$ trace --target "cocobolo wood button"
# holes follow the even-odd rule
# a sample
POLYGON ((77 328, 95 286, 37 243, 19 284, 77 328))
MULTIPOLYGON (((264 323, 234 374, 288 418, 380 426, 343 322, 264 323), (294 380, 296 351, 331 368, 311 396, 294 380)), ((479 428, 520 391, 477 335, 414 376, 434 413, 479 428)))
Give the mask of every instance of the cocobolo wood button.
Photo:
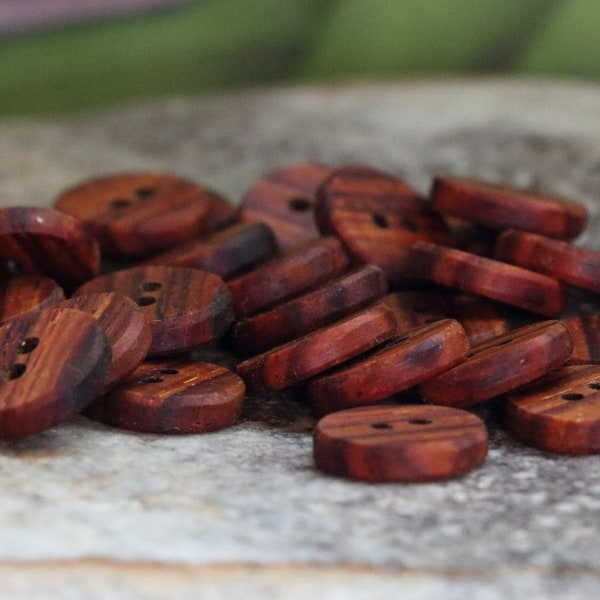
POLYGON ((552 373, 524 389, 510 396, 506 404, 506 426, 519 440, 535 447, 556 452, 572 454, 600 453, 600 365, 579 365, 577 366, 566 366, 552 373))
POLYGON ((102 328, 110 345, 112 358, 111 365, 107 375, 107 385, 113 384, 135 369, 144 359, 150 347, 152 336, 150 327, 141 309, 133 300, 126 296, 111 292, 81 295, 60 303, 58 307, 65 307, 74 308, 90 314, 96 319, 102 328))
POLYGON ((421 384, 419 390, 425 402, 457 407, 468 406, 504 394, 532 381, 561 366, 571 357, 572 343, 567 327, 561 321, 545 321, 516 329, 472 348, 469 358, 451 369, 421 384))
POLYGON ((469 352, 470 346, 464 331, 458 322, 451 319, 445 320, 415 328, 391 339, 384 346, 354 360, 324 375, 319 376, 309 382, 306 389, 310 400, 317 413, 323 414, 372 403, 407 389, 441 373, 463 361, 469 352))
POLYGON ((12 319, 0 328, 0 437, 18 437, 42 431, 77 414, 95 395, 105 382, 106 374, 110 364, 110 348, 101 328, 91 315, 68 308, 50 308, 37 311, 29 311, 12 319))
POLYGON ((193 237, 203 230, 212 210, 214 202, 222 200, 218 195, 188 180, 171 175, 158 173, 129 173, 102 177, 81 184, 62 193, 54 204, 57 209, 71 215, 83 223, 98 239, 104 252, 118 256, 139 257, 164 249, 193 237))
POLYGON ((230 277, 239 271, 274 254, 277 248, 273 233, 266 223, 240 223, 227 228, 195 239, 154 256, 144 264, 160 264, 196 268, 214 273, 224 278, 230 277))
POLYGON ((262 221, 268 224, 274 232, 279 248, 283 251, 289 250, 295 246, 302 245, 320 237, 314 218, 314 198, 316 191, 333 170, 318 164, 307 163, 292 165, 270 171, 254 184, 242 197, 240 218, 244 221, 262 221))
POLYGON ((0 323, 12 317, 31 309, 38 309, 47 308, 59 302, 65 298, 63 289, 53 279, 38 275, 25 275, 12 277, 0 282, 0 323))
POLYGON ((580 204, 561 198, 527 190, 473 180, 448 177, 436 177, 432 186, 431 197, 435 208, 441 213, 474 221, 495 229, 503 229, 512 228, 534 232, 554 238, 571 239, 577 236, 584 228, 588 216, 586 208, 580 204))
POLYGON ((328 474, 370 482, 423 482, 441 480, 460 476, 482 464, 487 454, 487 434, 484 424, 477 416, 462 410, 436 406, 409 405, 405 406, 384 406, 362 407, 340 411, 323 417, 317 424, 314 433, 314 455, 316 467, 328 474))
POLYGON ((385 295, 383 300, 394 312, 398 325, 398 331, 401 332, 442 319, 451 318, 460 322, 472 346, 498 335, 505 333, 508 329, 507 321, 493 303, 471 294, 448 292, 406 290, 385 295))
POLYGON ((221 429, 234 423, 240 415, 245 389, 243 381, 235 374, 221 366, 204 362, 161 361, 141 364, 125 381, 91 404, 85 411, 86 416, 113 426, 143 432, 176 434, 201 433, 221 429))
POLYGON ((237 370, 251 392, 256 393, 276 391, 293 385, 339 364, 383 342, 393 334, 395 329, 395 321, 389 308, 379 303, 371 307, 358 312, 349 317, 238 364, 237 370))
POLYGON ((308 383, 307 393, 317 413, 324 414, 338 410, 372 403, 407 389, 441 373, 461 362, 466 358, 471 347, 463 329, 457 321, 448 319, 413 329, 387 342, 383 347, 357 359, 327 374, 319 376, 308 383))
POLYGON ((407 251, 409 246, 418 239, 452 246, 452 237, 444 222, 417 193, 414 189, 404 182, 383 172, 368 167, 347 167, 336 170, 319 189, 315 205, 315 215, 318 227, 324 234, 337 236, 342 242, 354 261, 359 264, 374 264, 382 268, 391 285, 395 286, 406 282, 407 251))
POLYGON ((234 323, 231 333, 231 340, 236 351, 243 354, 250 355, 259 353, 299 337, 342 318, 376 301, 387 291, 387 283, 381 269, 373 265, 368 265, 354 270, 328 282, 314 290, 247 319, 242 319, 234 323))
POLYGON ((553 239, 540 235, 512 230, 507 230, 498 236, 494 250, 494 255, 497 259, 518 265, 525 268, 542 273, 576 286, 600 293, 600 253, 587 249, 575 246, 565 241, 553 239))
POLYGON ((234 311, 237 317, 249 316, 314 287, 346 270, 349 260, 339 241, 334 238, 325 238, 296 248, 280 257, 274 259, 239 277, 229 280, 227 284, 233 299, 234 311))
POLYGON ((585 316, 567 318, 562 321, 567 326, 573 342, 573 352, 569 364, 575 364, 582 363, 586 364, 593 363, 600 363, 600 317, 593 315, 583 315, 585 316))
POLYGON ((56 210, 30 207, 8 207, 0 210, 0 270, 6 275, 41 274, 53 279, 63 287, 71 290, 97 275, 100 269, 100 249, 97 242, 75 219, 56 210))
POLYGON ((217 275, 194 269, 156 265, 149 265, 114 272, 91 280, 76 291, 76 296, 104 292, 114 292, 128 296, 137 303, 150 326, 152 334, 152 342, 147 354, 152 355, 171 353, 182 351, 217 338, 224 334, 233 320, 231 297, 224 283, 217 275))
POLYGON ((415 277, 476 294, 546 316, 556 316, 565 309, 566 300, 564 289, 556 279, 518 267, 458 250, 424 242, 416 242, 409 251, 411 262, 410 271, 415 277))

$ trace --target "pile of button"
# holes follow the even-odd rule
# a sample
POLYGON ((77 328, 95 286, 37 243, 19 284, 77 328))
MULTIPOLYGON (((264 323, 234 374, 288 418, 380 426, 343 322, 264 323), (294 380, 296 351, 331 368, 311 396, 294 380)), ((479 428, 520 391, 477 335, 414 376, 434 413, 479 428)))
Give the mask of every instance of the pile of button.
POLYGON ((236 207, 219 194, 185 178, 163 173, 131 173, 98 177, 61 193, 51 208, 8 207, 0 210, 0 436, 11 438, 38 433, 79 413, 113 426, 152 433, 202 433, 227 427, 239 418, 246 393, 262 395, 296 386, 319 419, 314 430, 314 463, 325 473, 372 482, 432 481, 458 476, 482 464, 488 451, 485 425, 468 407, 501 397, 508 429, 523 442, 550 451, 584 455, 600 451, 600 318, 590 315, 565 317, 566 302, 572 288, 600 293, 600 254, 572 243, 587 223, 587 211, 579 203, 531 191, 452 177, 435 177, 428 199, 391 174, 363 166, 327 167, 315 164, 296 164, 273 170, 254 183, 236 207), (235 371, 193 358, 194 348, 217 342, 240 359, 235 371))

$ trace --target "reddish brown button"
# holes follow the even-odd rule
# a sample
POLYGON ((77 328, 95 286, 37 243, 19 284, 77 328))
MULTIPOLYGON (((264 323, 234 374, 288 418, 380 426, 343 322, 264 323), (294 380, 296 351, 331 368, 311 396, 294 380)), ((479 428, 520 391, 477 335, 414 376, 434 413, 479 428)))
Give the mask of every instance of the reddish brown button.
POLYGON ((452 245, 452 237, 444 222, 417 193, 414 189, 404 182, 386 173, 368 167, 347 167, 336 170, 319 189, 315 205, 315 215, 318 227, 324 234, 338 236, 355 262, 359 264, 374 264, 382 268, 391 286, 407 283, 406 271, 409 246, 418 239, 448 245, 452 245))
POLYGON ((118 256, 139 257, 170 247, 193 237, 205 229, 205 225, 211 216, 214 201, 223 201, 218 195, 191 181, 168 174, 154 173, 128 173, 97 178, 79 185, 62 193, 55 203, 57 209, 73 216, 83 223, 98 239, 104 252, 118 256))
POLYGON ((419 389, 424 400, 430 403, 458 407, 465 407, 509 392, 544 375, 551 370, 560 367, 571 357, 572 343, 567 327, 561 321, 545 321, 516 329, 473 348, 468 359, 455 367, 423 383, 419 389))
POLYGON ((241 205, 241 219, 245 221, 263 221, 271 227, 275 235, 279 248, 283 251, 289 250, 293 247, 307 243, 320 237, 314 218, 314 198, 316 191, 331 172, 331 169, 321 165, 308 163, 292 165, 270 171, 247 191, 243 197, 241 205))
POLYGON ((314 432, 314 456, 317 467, 326 473, 347 478, 371 482, 424 482, 441 480, 460 476, 482 464, 487 454, 487 434, 484 424, 477 416, 462 410, 436 406, 409 405, 405 406, 383 406, 361 407, 337 412, 326 416, 319 421, 314 432))
POLYGON ((243 381, 235 374, 221 366, 204 362, 161 361, 144 363, 124 381, 106 395, 92 403, 85 412, 86 416, 113 426, 143 432, 174 434, 202 433, 221 429, 234 423, 240 415, 245 389, 243 381))
POLYGON ((100 326, 92 316, 77 310, 49 308, 37 311, 29 311, 12 319, 0 328, 0 437, 18 437, 40 432, 76 415, 94 396, 103 385, 110 363, 110 348, 100 326))
POLYGON ((114 272, 94 279, 77 290, 76 296, 104 292, 114 292, 128 296, 138 304, 151 328, 152 342, 148 354, 154 355, 178 352, 220 337, 227 330, 233 319, 231 297, 221 278, 216 275, 200 270, 156 265, 148 265, 114 272))
POLYGON ((231 340, 236 351, 245 355, 257 354, 318 329, 344 317, 376 301, 387 291, 387 283, 381 269, 371 264, 354 270, 328 282, 313 291, 278 305, 269 311, 258 313, 253 317, 236 321, 231 332, 231 340))
POLYGON ((470 350, 470 345, 463 329, 457 321, 448 319, 413 329, 390 340, 384 346, 333 371, 313 379, 307 386, 307 394, 317 414, 324 414, 344 409, 372 403, 407 389, 441 373, 463 361, 470 350))
POLYGON ((31 309, 40 309, 50 307, 64 299, 64 290, 53 280, 44 276, 34 275, 25 275, 12 277, 0 283, 0 323, 19 314, 31 309))
POLYGON ((0 209, 0 271, 6 275, 39 274, 49 277, 66 289, 71 290, 97 275, 100 269, 100 251, 97 241, 83 229, 75 219, 56 210, 30 207, 11 207, 0 209))
POLYGON ((494 255, 497 259, 518 265, 524 268, 543 273, 564 282, 600 293, 600 253, 584 248, 576 246, 565 241, 552 239, 540 235, 512 230, 507 230, 497 238, 494 250, 494 255))
POLYGON ((570 364, 579 364, 600 363, 600 317, 595 315, 584 315, 582 316, 563 319, 563 323, 567 326, 573 342, 573 351, 571 359, 569 361, 570 364))
POLYGON ((479 181, 449 177, 435 177, 431 195, 435 208, 441 213, 474 221, 495 229, 503 229, 512 228, 534 232, 551 237, 562 239, 573 239, 582 231, 587 221, 587 210, 581 204, 558 197, 527 190, 479 181))
POLYGON ((228 287, 232 295, 235 314, 239 317, 249 316, 314 287, 344 271, 348 265, 348 258, 339 241, 334 238, 326 238, 296 248, 280 257, 276 258, 237 278, 228 281, 228 287))
POLYGON ((520 440, 527 444, 546 450, 571 454, 591 454, 600 452, 600 366, 594 365, 564 366, 523 390, 510 396, 506 405, 506 426, 520 440))
POLYGON ((556 279, 518 267, 455 249, 417 241, 411 248, 409 253, 411 261, 410 270, 414 277, 432 281, 436 283, 476 294, 546 316, 556 316, 565 309, 566 298, 563 288, 556 279))
POLYGON ((238 364, 237 370, 251 392, 256 393, 275 391, 291 386, 339 364, 383 342, 393 334, 395 329, 395 321, 389 308, 380 303, 356 313, 349 317, 238 364))
POLYGON ((151 330, 141 309, 133 300, 124 295, 109 292, 103 293, 79 295, 63 302, 58 306, 74 308, 90 314, 96 319, 102 328, 110 345, 112 358, 111 365, 107 375, 106 385, 111 385, 121 379, 135 369, 144 359, 150 347, 152 340, 151 330))
POLYGON ((241 270, 273 255, 276 251, 276 243, 271 229, 264 223, 240 223, 227 228, 195 239, 154 256, 144 264, 160 264, 196 268, 214 273, 225 279, 234 275, 241 270))
POLYGON ((449 318, 455 319, 460 322, 468 338, 471 345, 476 345, 486 340, 506 332, 508 328, 508 323, 494 304, 478 296, 463 293, 416 290, 407 290, 386 295, 383 300, 394 312, 398 325, 398 331, 401 332, 442 319, 449 318))

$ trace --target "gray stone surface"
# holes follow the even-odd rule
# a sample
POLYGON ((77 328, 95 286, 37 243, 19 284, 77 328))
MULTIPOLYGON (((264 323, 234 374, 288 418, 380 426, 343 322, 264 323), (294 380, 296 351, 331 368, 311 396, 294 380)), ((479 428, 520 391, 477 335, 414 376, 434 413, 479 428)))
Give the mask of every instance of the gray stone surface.
MULTIPOLYGON (((501 428, 494 405, 480 410, 490 428, 490 453, 483 467, 459 480, 425 485, 365 485, 322 476, 313 468, 310 432, 314 421, 299 397, 248 398, 242 421, 226 431, 201 436, 163 437, 115 431, 81 418, 29 439, 0 443, 0 595, 19 598, 162 598, 166 597, 301 598, 322 595, 333 598, 490 598, 590 598, 599 587, 600 458, 563 457, 530 449, 512 441, 501 428)), ((399 174, 425 192, 434 173, 446 172, 483 177, 568 195, 585 203, 592 213, 591 224, 578 242, 600 250, 600 87, 572 83, 501 80, 461 82, 451 80, 402 84, 259 90, 196 98, 176 98, 141 106, 53 121, 0 123, 0 205, 49 204, 59 191, 97 173, 135 169, 164 169, 187 175, 214 187, 235 200, 266 169, 298 161, 371 164, 399 174)))

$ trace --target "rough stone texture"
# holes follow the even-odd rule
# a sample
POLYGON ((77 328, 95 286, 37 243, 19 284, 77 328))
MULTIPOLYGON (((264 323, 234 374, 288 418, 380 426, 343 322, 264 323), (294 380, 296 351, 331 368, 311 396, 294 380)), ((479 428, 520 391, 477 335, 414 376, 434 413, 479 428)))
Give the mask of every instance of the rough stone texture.
MULTIPOLYGON (((16 442, 0 442, 0 596, 18 598, 193 598, 304 598, 319 595, 330 597, 448 599, 474 597, 493 600, 526 595, 530 599, 592 597, 599 584, 600 457, 561 457, 521 446, 500 428, 495 405, 479 410, 490 426, 490 454, 483 467, 461 479, 444 483, 413 485, 366 485, 325 477, 313 468, 310 432, 314 421, 299 397, 249 398, 241 422, 228 430, 200 436, 164 437, 116 431, 80 418, 42 434, 16 442)), ((369 164, 397 173, 425 192, 433 175, 440 172, 483 177, 570 196, 584 202, 592 212, 591 224, 577 243, 600 250, 600 88, 592 85, 511 80, 449 81, 316 88, 268 89, 197 98, 175 98, 143 106, 49 122, 11 122, 0 124, 0 204, 48 204, 64 188, 99 173, 136 169, 165 169, 198 179, 236 200, 267 169, 299 161, 369 164)), ((594 298, 579 300, 590 310, 596 310, 594 298)))

